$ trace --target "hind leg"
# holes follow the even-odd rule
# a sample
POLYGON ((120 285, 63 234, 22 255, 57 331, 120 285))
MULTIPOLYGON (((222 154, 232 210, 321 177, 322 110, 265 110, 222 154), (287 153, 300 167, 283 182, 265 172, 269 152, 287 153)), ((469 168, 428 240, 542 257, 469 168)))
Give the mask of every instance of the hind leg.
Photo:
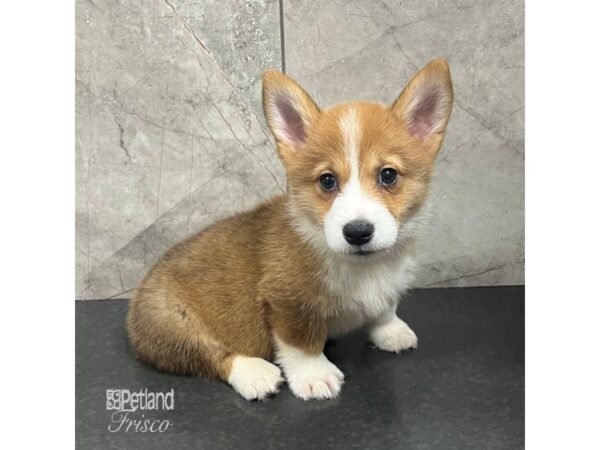
POLYGON ((246 400, 261 400, 277 392, 279 386, 283 380, 280 369, 261 357, 270 353, 268 348, 234 345, 219 338, 206 325, 198 313, 184 298, 178 297, 173 289, 165 291, 159 287, 153 290, 145 286, 137 291, 130 305, 128 316, 128 331, 131 344, 141 360, 167 372, 218 379, 228 383, 246 400))
POLYGON ((247 400, 262 400, 278 392, 280 384, 284 381, 280 368, 262 358, 239 355, 233 355, 225 362, 228 366, 228 375, 226 380, 233 388, 238 393, 247 400))

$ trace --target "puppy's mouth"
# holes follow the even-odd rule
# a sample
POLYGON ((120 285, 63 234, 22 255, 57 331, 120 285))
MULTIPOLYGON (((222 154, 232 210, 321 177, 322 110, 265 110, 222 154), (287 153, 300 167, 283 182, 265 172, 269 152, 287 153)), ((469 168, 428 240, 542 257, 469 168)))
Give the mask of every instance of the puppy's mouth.
POLYGON ((348 255, 353 256, 364 258, 369 256, 374 255, 380 252, 380 250, 376 249, 364 248, 367 246, 361 246, 350 249, 347 253, 348 255))
POLYGON ((371 259, 368 257, 375 257, 379 255, 385 254, 392 249, 388 247, 378 248, 379 247, 374 248, 370 246, 365 245, 363 246, 359 246, 349 249, 345 254, 358 259, 371 259))

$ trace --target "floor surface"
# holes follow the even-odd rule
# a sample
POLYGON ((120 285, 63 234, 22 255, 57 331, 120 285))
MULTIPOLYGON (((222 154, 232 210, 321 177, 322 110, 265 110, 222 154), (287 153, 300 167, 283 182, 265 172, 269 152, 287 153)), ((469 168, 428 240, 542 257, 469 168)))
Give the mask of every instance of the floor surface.
POLYGON ((524 447, 524 287, 417 289, 402 302, 398 313, 419 335, 419 349, 399 355, 389 354, 370 348, 361 331, 339 339, 326 349, 326 355, 347 375, 340 399, 304 402, 293 397, 285 384, 277 396, 265 402, 245 402, 225 384, 161 373, 137 361, 128 346, 125 328, 126 300, 76 301, 76 443, 80 449, 253 449, 307 449, 338 448, 382 449, 387 448, 420 449, 516 449, 524 447), (125 414, 107 410, 107 390, 128 389, 132 392, 146 389, 151 392, 174 392, 173 410, 136 411, 125 414), (165 432, 143 432, 143 420, 168 421, 169 427, 165 432))

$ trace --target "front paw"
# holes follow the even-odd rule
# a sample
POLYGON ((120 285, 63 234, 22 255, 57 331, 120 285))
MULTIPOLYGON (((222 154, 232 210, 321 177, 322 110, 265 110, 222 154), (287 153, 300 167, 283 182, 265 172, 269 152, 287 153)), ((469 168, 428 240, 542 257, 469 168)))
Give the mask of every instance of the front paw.
POLYGON ((315 399, 330 399, 339 396, 344 379, 344 374, 322 354, 310 361, 306 361, 300 366, 286 372, 288 383, 291 390, 296 396, 304 400, 315 399))
POLYGON ((376 347, 384 351, 393 352, 398 353, 405 350, 416 348, 418 343, 417 336, 407 324, 396 316, 392 321, 386 324, 373 327, 370 332, 370 339, 376 347))

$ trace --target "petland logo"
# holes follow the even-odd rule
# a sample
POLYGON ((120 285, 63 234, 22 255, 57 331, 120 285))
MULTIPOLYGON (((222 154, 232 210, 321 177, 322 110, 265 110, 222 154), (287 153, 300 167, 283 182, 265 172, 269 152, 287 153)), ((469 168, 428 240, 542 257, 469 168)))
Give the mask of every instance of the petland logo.
POLYGON ((170 420, 147 416, 144 411, 172 411, 174 408, 174 388, 167 392, 150 392, 145 388, 133 393, 128 389, 106 389, 106 409, 109 411, 115 411, 111 415, 111 423, 108 427, 108 431, 113 432, 124 431, 122 432, 161 433, 166 432, 173 424, 170 420))

